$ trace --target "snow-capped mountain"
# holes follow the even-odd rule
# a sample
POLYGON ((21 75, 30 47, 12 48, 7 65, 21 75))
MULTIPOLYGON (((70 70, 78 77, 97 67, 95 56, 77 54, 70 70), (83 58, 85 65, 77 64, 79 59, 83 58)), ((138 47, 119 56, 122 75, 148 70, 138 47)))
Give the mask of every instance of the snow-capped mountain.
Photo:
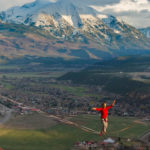
POLYGON ((36 0, 35 2, 23 5, 22 7, 14 7, 5 12, 2 12, 0 16, 3 21, 11 23, 22 23, 28 25, 35 23, 36 26, 44 25, 48 25, 50 24, 50 20, 53 20, 54 25, 58 26, 59 22, 60 24, 62 20, 64 20, 69 24, 75 27, 79 27, 81 23, 81 15, 79 14, 90 14, 95 15, 95 13, 94 9, 90 8, 78 8, 72 3, 68 0, 63 0, 53 3, 49 1, 36 0))
POLYGON ((96 23, 100 24, 104 23, 100 20, 103 19, 103 20, 109 27, 113 25, 111 24, 115 19, 115 21, 123 23, 123 21, 118 21, 116 17, 111 16, 107 16, 100 13, 95 10, 92 7, 84 5, 78 6, 79 4, 76 7, 75 3, 71 2, 71 0, 62 0, 54 2, 51 2, 47 0, 36 0, 35 2, 23 5, 22 7, 14 7, 4 12, 0 12, 0 18, 3 22, 12 23, 22 24, 29 25, 33 25, 43 27, 50 30, 53 27, 60 27, 69 25, 70 26, 76 28, 81 28, 84 24, 85 23, 89 22, 91 25, 96 23))
MULTIPOLYGON (((64 0, 53 2, 48 1, 36 0, 35 2, 23 5, 22 7, 14 7, 10 9, 5 12, 1 12, 0 14, 0 18, 3 22, 29 25, 33 25, 44 28, 45 29, 49 31, 54 35, 57 37, 66 38, 68 39, 72 36, 76 35, 76 34, 84 36, 83 32, 87 32, 90 37, 92 34, 98 39, 103 37, 105 40, 109 40, 109 42, 112 38, 111 34, 114 32, 114 34, 118 34, 122 36, 122 32, 123 32, 127 29, 125 28, 130 28, 127 24, 120 20, 112 16, 108 16, 101 14, 92 8, 85 5, 84 8, 81 4, 81 7, 75 5, 75 4, 68 0, 64 0), (112 29, 111 31, 109 30, 112 29)), ((134 37, 136 38, 140 38, 138 34, 134 32, 134 37)), ((81 37, 79 38, 83 40, 83 37, 79 36, 81 37)))
POLYGON ((150 38, 150 27, 146 28, 143 28, 138 30, 141 31, 145 36, 146 34, 146 37, 150 38))
MULTIPOLYGON (((85 7, 85 6, 94 8, 97 11, 101 13, 110 14, 118 17, 124 20, 124 21, 137 28, 144 28, 148 26, 150 26, 150 16, 149 18, 150 10, 150 1, 148 0, 67 0, 72 3, 76 6, 81 8, 85 7)), ((1 0, 0 3, 0 11, 5 10, 11 7, 16 6, 20 6, 28 2, 32 2, 35 0, 12 0, 14 1, 8 0, 1 0), (9 4, 8 1, 11 1, 9 4)), ((41 1, 49 1, 54 3, 57 1, 62 1, 60 0, 38 0, 41 1)))
MULTIPOLYGON (((52 0, 37 0, 34 2, 30 3, 20 6, 14 7, 0 13, 0 19, 3 23, 14 24, 19 24, 19 25, 23 24, 27 26, 33 26, 38 27, 47 31, 49 31, 45 33, 48 34, 54 39, 67 41, 77 43, 76 49, 85 50, 90 57, 97 58, 97 50, 102 52, 98 55, 105 55, 106 51, 110 55, 121 55, 130 53, 132 51, 125 51, 128 50, 149 50, 150 45, 150 41, 140 32, 135 28, 129 25, 123 21, 111 15, 102 14, 94 9, 91 5, 80 5, 79 0, 77 4, 72 0, 56 0, 58 1, 52 0)), ((70 47, 69 48, 65 46, 65 49, 67 49, 66 55, 68 55, 70 47)))

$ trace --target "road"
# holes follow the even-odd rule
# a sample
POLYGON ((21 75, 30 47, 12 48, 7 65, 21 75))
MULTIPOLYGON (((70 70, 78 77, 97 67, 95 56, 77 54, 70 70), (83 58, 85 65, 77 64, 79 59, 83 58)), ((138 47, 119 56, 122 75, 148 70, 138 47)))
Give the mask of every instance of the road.
MULTIPOLYGON (((33 110, 32 109, 38 110, 37 112, 42 114, 46 116, 47 117, 52 118, 60 122, 65 124, 74 126, 81 129, 82 130, 86 132, 89 132, 94 134, 98 134, 100 133, 92 129, 85 126, 82 126, 74 122, 64 119, 63 119, 59 117, 54 115, 50 115, 47 113, 41 110, 34 108, 29 107, 31 106, 27 106, 23 105, 25 106, 20 106, 21 103, 18 102, 14 100, 7 97, 3 96, 0 95, 0 98, 3 98, 3 100, 6 100, 11 102, 12 103, 16 104, 21 108, 23 109, 26 108, 33 110)), ((142 137, 140 139, 144 141, 147 141, 148 144, 150 144, 150 139, 149 141, 150 133, 150 132, 146 134, 142 137)), ((0 121, 0 123, 4 123, 10 119, 11 115, 11 111, 8 111, 6 117, 5 116, 4 120, 0 121)), ((121 130, 118 132, 121 132, 131 127, 127 127, 127 128, 121 130)))
MULTIPOLYGON (((60 122, 65 124, 74 126, 81 129, 82 130, 86 132, 95 133, 93 134, 98 134, 98 132, 92 129, 88 128, 84 126, 82 126, 74 122, 64 119, 63 119, 59 117, 54 115, 50 115, 47 113, 41 110, 34 108, 29 107, 31 106, 24 106, 26 105, 22 106, 19 104, 22 104, 10 98, 0 95, 0 98, 4 100, 2 101, 8 101, 16 105, 17 104, 20 108, 25 109, 23 108, 34 110, 32 109, 37 110, 38 110, 37 112, 42 114, 46 116, 47 117, 52 118, 60 122)), ((9 120, 11 116, 11 111, 8 111, 6 117, 5 116, 4 120, 1 121, 0 124, 2 124, 9 120)))

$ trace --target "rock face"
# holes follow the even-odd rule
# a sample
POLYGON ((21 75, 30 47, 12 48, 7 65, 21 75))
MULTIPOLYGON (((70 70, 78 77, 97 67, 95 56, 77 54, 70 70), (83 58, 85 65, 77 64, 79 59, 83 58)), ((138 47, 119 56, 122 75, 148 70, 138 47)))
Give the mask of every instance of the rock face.
MULTIPOLYGON (((149 51, 150 44, 150 40, 139 31, 135 28, 129 25, 123 21, 113 16, 109 15, 105 15, 98 12, 89 5, 84 4, 80 5, 79 0, 76 4, 74 0, 60 0, 56 1, 38 0, 37 1, 20 6, 14 7, 0 13, 1 26, 7 26, 11 24, 15 24, 15 26, 19 27, 24 34, 22 38, 26 37, 26 39, 29 38, 29 31, 30 31, 30 39, 34 37, 33 35, 38 34, 33 31, 35 26, 35 32, 37 29, 42 30, 42 36, 40 31, 38 35, 44 38, 51 37, 51 40, 56 39, 51 43, 46 45, 51 45, 51 57, 55 53, 65 56, 75 58, 79 57, 83 58, 87 57, 96 59, 121 55, 137 54, 141 54, 149 51), (32 28, 33 29, 28 31, 22 31, 23 29, 32 28), (54 44, 61 40, 61 45, 59 42, 59 46, 54 44), (23 28, 23 25, 28 26, 23 28), (55 51, 60 48, 60 51, 55 51), (26 33, 26 32, 28 32, 28 37, 26 33), (66 42, 70 42, 67 45, 66 42)), ((40 50, 42 50, 43 55, 50 55, 46 53, 50 50, 50 46, 40 47, 40 50)), ((23 45, 18 44, 18 48, 21 48, 26 51, 23 45)), ((11 31, 12 32, 16 32, 18 35, 19 30, 11 31)), ((16 45, 11 47, 16 50, 16 45)), ((2 31, 4 36, 4 30, 2 31)), ((28 49, 32 49, 29 46, 28 49)), ((0 41, 2 42, 4 46, 4 42, 0 41)), ((6 49, 6 42, 5 47, 6 49)))
POLYGON ((146 28, 139 29, 140 33, 141 32, 148 38, 150 38, 150 27, 146 28))

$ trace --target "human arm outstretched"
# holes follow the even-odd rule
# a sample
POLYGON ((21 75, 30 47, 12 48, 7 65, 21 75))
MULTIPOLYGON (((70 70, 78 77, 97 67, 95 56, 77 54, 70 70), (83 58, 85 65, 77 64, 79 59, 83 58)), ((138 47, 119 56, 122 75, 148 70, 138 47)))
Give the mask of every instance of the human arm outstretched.
POLYGON ((95 111, 99 111, 103 108, 98 108, 94 107, 91 109, 95 111))
POLYGON ((116 100, 113 100, 112 106, 114 106, 116 102, 116 100))
POLYGON ((113 100, 113 103, 109 106, 107 106, 107 109, 110 109, 115 105, 116 101, 117 100, 113 100))
POLYGON ((90 110, 96 111, 96 108, 94 107, 90 110))

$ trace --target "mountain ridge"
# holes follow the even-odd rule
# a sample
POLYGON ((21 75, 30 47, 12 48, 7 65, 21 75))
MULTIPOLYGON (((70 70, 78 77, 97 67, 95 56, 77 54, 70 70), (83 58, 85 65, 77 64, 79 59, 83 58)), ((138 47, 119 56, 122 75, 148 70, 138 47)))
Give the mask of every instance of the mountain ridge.
POLYGON ((98 13, 91 7, 85 6, 86 7, 80 6, 82 7, 77 6, 73 3, 66 0, 54 2, 50 2, 44 1, 45 2, 37 1, 20 6, 14 7, 0 13, 1 24, 1 28, 0 34, 4 37, 0 37, 1 41, 2 41, 0 46, 1 50, 1 55, 5 54, 6 51, 10 52, 9 56, 13 56, 13 53, 16 53, 17 49, 20 49, 20 55, 37 55, 44 56, 61 57, 69 59, 75 58, 90 59, 104 59, 124 55, 136 54, 149 53, 150 48, 150 41, 148 38, 135 28, 129 25, 123 21, 111 15, 106 15, 98 13), (9 40, 11 35, 13 39, 15 40, 9 40), (4 38, 7 42, 4 46, 4 38), (22 37, 22 41, 20 41, 19 37, 22 37), (14 41, 19 41, 16 45, 14 41), (25 45, 20 43, 26 43, 27 47, 25 45), (5 32, 7 29, 7 37, 5 32), (11 52, 9 51, 13 49, 11 52))
POLYGON ((147 38, 150 38, 150 27, 146 27, 148 28, 142 28, 138 30, 143 33, 147 38))

